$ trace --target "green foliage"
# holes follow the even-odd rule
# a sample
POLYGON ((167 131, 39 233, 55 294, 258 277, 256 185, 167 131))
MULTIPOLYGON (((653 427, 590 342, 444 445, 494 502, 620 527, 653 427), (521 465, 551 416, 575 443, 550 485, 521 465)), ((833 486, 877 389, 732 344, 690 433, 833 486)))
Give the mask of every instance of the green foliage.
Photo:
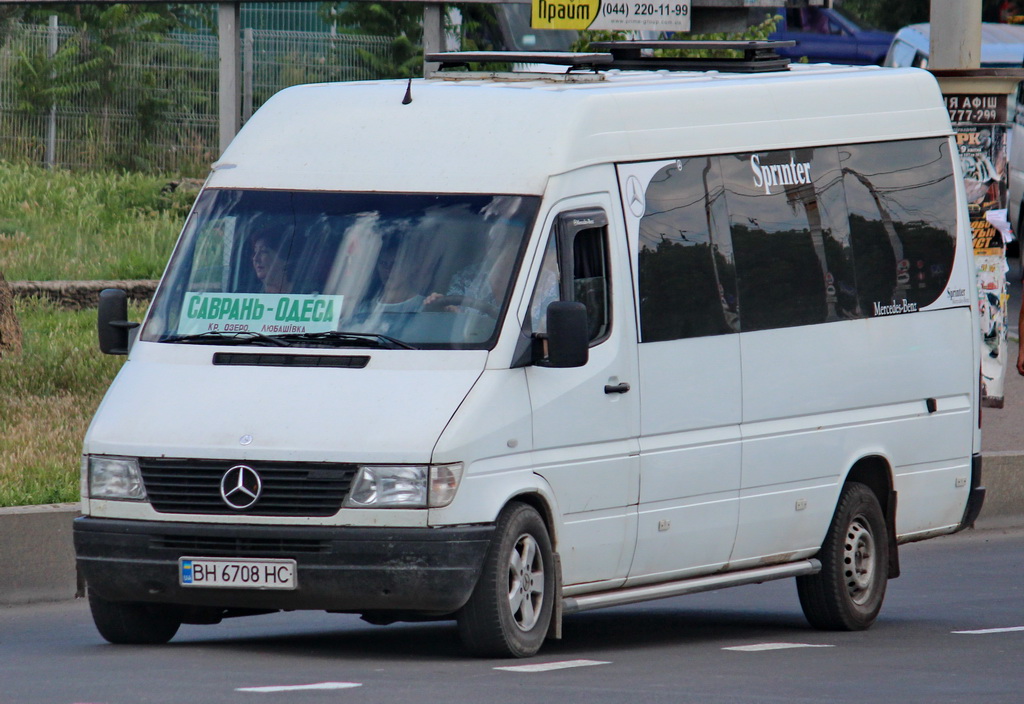
POLYGON ((419 3, 325 2, 320 7, 321 16, 346 33, 393 37, 388 58, 381 58, 365 50, 357 51, 362 66, 377 78, 408 78, 421 76, 423 68, 422 29, 423 5, 419 3))
MULTIPOLYGON (((0 358, 0 506, 29 505, 77 501, 79 497, 79 454, 83 435, 103 393, 119 369, 125 358, 99 354, 96 341, 96 310, 73 311, 59 310, 51 303, 39 300, 19 300, 16 305, 24 336, 24 350, 19 356, 0 358)), ((141 306, 131 306, 130 318, 138 320, 144 311, 141 306)))
MULTIPOLYGON (((739 33, 688 34, 685 39, 695 41, 711 41, 732 40, 756 41, 765 40, 774 31, 782 16, 766 16, 764 21, 739 33)), ((572 44, 572 51, 590 52, 590 42, 611 41, 621 41, 629 38, 630 33, 621 31, 580 31, 578 40, 572 44)), ((741 52, 726 50, 699 50, 683 49, 681 50, 657 50, 656 55, 660 57, 719 58, 741 58, 741 52)))
POLYGON ((55 396, 64 394, 85 395, 96 395, 97 379, 110 379, 123 360, 99 353, 96 340, 96 310, 64 311, 47 301, 31 299, 18 302, 17 311, 24 338, 24 348, 20 358, 0 364, 0 387, 5 393, 14 395, 55 396))
POLYGON ((182 189, 170 190, 166 179, 156 176, 111 172, 73 174, 69 172, 0 162, 0 269, 8 280, 152 279, 159 278, 195 195, 182 189))
MULTIPOLYGON (((208 60, 168 37, 171 30, 185 28, 166 5, 105 4, 101 5, 70 5, 24 6, 7 18, 44 26, 48 15, 57 15, 61 39, 53 56, 25 31, 12 35, 7 48, 17 57, 0 81, 8 81, 21 122, 5 122, 4 130, 12 145, 26 145, 5 153, 15 154, 22 150, 27 159, 36 159, 38 136, 31 131, 32 120, 56 107, 59 111, 74 108, 73 128, 62 122, 62 138, 82 144, 85 160, 121 169, 152 170, 155 163, 168 161, 167 144, 173 145, 173 160, 190 173, 205 171, 211 156, 194 131, 167 132, 169 114, 207 116, 214 110, 210 93, 193 90, 208 81, 208 60), (135 148, 126 151, 119 142, 135 142, 135 148), (172 72, 162 67, 170 65, 182 68, 172 72)), ((188 9, 180 13, 190 18, 194 13, 188 9)), ((0 31, 5 17, 0 15, 0 31)))
POLYGON ((18 110, 36 113, 44 112, 55 106, 66 104, 75 96, 81 93, 97 93, 101 84, 93 77, 100 66, 100 59, 83 59, 80 41, 76 38, 64 43, 52 57, 40 48, 31 53, 19 52, 17 61, 13 68, 14 93, 18 110))

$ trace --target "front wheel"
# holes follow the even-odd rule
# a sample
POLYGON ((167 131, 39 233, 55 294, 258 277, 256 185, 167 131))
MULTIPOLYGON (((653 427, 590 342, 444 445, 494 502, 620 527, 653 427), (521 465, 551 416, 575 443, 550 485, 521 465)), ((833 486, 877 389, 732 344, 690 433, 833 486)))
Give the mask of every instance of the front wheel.
POLYGON ((887 586, 888 552, 889 541, 883 512, 875 494, 865 485, 852 481, 843 488, 832 522, 818 556, 823 567, 819 573, 797 578, 798 595, 805 616, 811 625, 821 630, 865 630, 873 624, 881 608, 887 586))
POLYGON ((474 655, 500 657, 526 657, 537 653, 546 636, 552 616, 555 581, 553 551, 544 521, 535 509, 521 502, 508 505, 499 517, 494 537, 486 555, 482 574, 471 597, 458 616, 460 635, 465 645, 474 655))
POLYGON ((153 604, 110 602, 98 596, 90 590, 88 594, 88 600, 94 622, 101 636, 110 643, 119 644, 163 644, 169 642, 177 632, 182 622, 177 610, 172 606, 153 604))

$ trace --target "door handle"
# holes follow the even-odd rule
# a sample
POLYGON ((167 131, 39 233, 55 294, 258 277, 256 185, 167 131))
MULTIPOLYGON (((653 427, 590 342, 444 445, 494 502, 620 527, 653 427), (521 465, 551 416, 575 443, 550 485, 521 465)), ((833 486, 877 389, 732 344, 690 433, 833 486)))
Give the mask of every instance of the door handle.
POLYGON ((625 393, 629 391, 631 387, 628 383, 623 382, 618 384, 612 385, 605 385, 604 390, 605 394, 612 394, 616 393, 621 394, 625 393))

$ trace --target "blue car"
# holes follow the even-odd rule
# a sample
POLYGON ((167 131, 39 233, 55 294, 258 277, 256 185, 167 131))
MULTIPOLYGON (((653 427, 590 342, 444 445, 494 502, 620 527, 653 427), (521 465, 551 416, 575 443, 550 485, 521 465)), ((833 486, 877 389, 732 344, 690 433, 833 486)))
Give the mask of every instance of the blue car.
POLYGON ((894 33, 865 28, 837 9, 826 9, 813 7, 789 8, 779 6, 768 10, 783 17, 776 30, 768 38, 772 40, 796 40, 796 46, 778 50, 779 54, 798 62, 805 56, 808 61, 816 63, 854 64, 859 65, 874 64, 881 65, 894 36, 894 33))

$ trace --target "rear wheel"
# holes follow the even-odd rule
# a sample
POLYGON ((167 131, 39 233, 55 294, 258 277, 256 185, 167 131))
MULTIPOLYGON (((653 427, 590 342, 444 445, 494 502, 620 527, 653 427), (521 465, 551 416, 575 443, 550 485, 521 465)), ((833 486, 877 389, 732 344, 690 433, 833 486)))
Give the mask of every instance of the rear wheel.
POLYGON ((888 552, 889 541, 883 512, 875 494, 865 485, 852 481, 844 487, 824 543, 818 556, 823 568, 819 573, 797 578, 797 589, 803 612, 811 625, 822 630, 864 630, 873 624, 881 608, 887 586, 888 552))
POLYGON ((161 644, 169 642, 177 632, 181 624, 181 618, 176 608, 172 606, 152 604, 113 602, 104 599, 89 591, 88 600, 95 625, 103 638, 113 644, 161 644))
POLYGON ((536 653, 545 639, 551 619, 555 584, 553 553, 550 540, 544 521, 535 509, 521 502, 508 505, 499 517, 495 534, 484 562, 483 571, 473 594, 458 616, 460 635, 467 648, 475 655, 498 657, 527 657, 536 653))

